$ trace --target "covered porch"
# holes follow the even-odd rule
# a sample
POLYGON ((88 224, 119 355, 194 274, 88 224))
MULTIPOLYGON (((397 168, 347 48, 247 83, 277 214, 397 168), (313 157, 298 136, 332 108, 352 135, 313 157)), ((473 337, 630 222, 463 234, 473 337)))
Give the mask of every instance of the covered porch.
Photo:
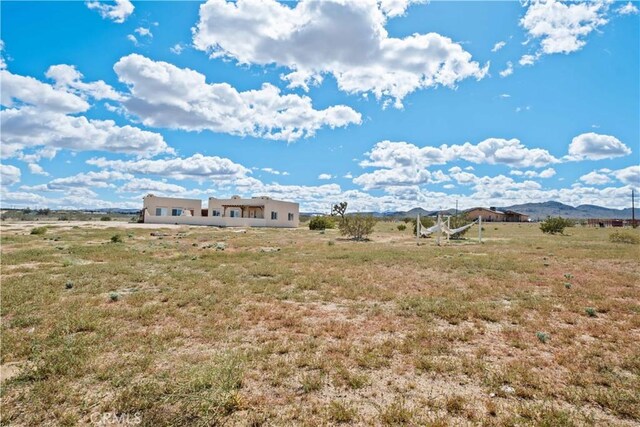
POLYGON ((230 217, 247 218, 264 219, 264 205, 253 205, 231 204, 222 204, 223 211, 222 212, 222 217, 230 217), (239 211, 239 215, 234 214, 239 211))

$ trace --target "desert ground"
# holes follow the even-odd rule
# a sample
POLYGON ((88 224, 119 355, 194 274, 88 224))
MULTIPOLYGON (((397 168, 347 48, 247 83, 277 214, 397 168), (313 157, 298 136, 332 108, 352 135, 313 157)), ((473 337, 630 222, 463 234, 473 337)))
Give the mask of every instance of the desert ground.
MULTIPOLYGON (((640 245, 610 242, 611 229, 572 227, 563 235, 543 235, 536 224, 484 224, 484 243, 477 243, 477 227, 473 227, 465 239, 436 247, 434 239, 422 239, 418 247, 410 229, 400 232, 394 222, 379 222, 369 242, 356 242, 341 238, 337 230, 311 231, 303 225, 297 229, 220 229, 204 227, 163 227, 112 222, 2 222, 1 339, 1 425, 23 426, 94 425, 196 426, 201 425, 499 425, 640 425, 640 245), (43 234, 30 234, 34 227, 48 227, 43 234)), ((640 230, 624 230, 639 237, 640 230)))

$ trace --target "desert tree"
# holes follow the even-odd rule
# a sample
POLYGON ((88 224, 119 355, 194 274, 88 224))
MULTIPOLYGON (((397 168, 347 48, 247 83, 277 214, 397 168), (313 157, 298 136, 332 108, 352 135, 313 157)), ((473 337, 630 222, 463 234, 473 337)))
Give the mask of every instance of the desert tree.
POLYGON ((332 209, 331 215, 337 216, 341 216, 341 220, 344 220, 347 208, 347 202, 341 202, 339 203, 334 205, 332 209))

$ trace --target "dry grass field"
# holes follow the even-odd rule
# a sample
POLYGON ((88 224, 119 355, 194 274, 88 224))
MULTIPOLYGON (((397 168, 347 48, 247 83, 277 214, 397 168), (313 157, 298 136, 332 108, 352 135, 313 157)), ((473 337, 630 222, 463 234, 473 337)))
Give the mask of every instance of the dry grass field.
MULTIPOLYGON (((174 227, 158 230, 121 224, 51 224, 43 235, 29 235, 31 228, 44 224, 2 223, 1 352, 2 374, 2 425, 89 425, 105 413, 147 426, 252 425, 547 425, 640 425, 640 245, 609 242, 610 229, 569 228, 566 235, 544 236, 535 224, 485 224, 483 245, 469 239, 438 247, 428 238, 418 247, 409 230, 400 232, 394 223, 379 223, 369 243, 342 240, 336 231, 252 229, 244 233, 229 229, 174 227), (154 230, 167 235, 152 236, 154 230)), ((467 237, 477 237, 476 226, 467 237)))

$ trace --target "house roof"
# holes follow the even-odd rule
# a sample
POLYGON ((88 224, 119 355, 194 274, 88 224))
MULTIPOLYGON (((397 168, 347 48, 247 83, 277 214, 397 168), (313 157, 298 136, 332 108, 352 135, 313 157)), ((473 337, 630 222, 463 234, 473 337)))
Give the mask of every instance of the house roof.
POLYGON ((226 202, 221 203, 221 206, 226 207, 241 207, 239 208, 246 207, 257 207, 264 208, 264 203, 259 204, 255 202, 248 201, 244 203, 241 201, 239 204, 238 201, 233 201, 228 203, 226 202))
POLYGON ((482 207, 475 207, 465 211, 465 213, 470 212, 476 210, 480 210, 492 213, 503 215, 505 214, 505 212, 494 210, 482 207))

